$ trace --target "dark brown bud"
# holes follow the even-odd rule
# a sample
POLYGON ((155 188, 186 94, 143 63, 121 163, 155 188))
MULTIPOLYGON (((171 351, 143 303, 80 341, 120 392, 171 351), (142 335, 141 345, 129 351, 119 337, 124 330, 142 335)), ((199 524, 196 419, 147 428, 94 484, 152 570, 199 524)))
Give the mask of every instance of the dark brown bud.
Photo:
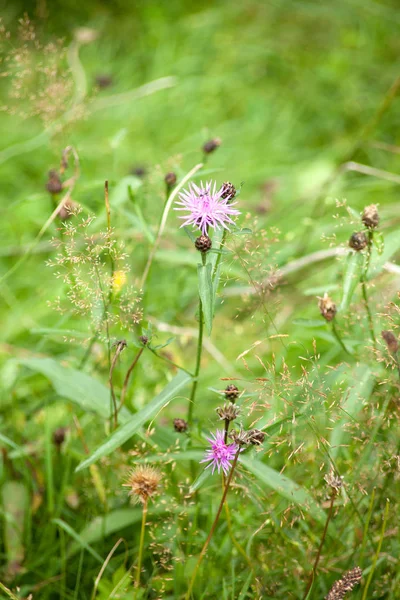
POLYGON ((221 144, 221 139, 219 138, 215 138, 208 141, 204 144, 202 149, 205 154, 209 154, 215 151, 221 144))
POLYGON ((67 429, 64 427, 58 427, 53 433, 53 442, 59 449, 65 440, 67 429))
POLYGON ((230 182, 224 182, 221 189, 222 192, 221 197, 225 199, 231 200, 235 197, 236 193, 236 189, 232 183, 230 182))
POLYGON ((58 194, 62 191, 62 183, 58 172, 54 169, 53 169, 49 171, 48 176, 48 180, 46 184, 46 190, 53 195, 58 194))
POLYGON ((325 320, 329 322, 333 320, 337 312, 336 304, 332 300, 329 296, 325 293, 324 297, 319 299, 319 309, 321 314, 325 319, 325 320))
POLYGON ((145 346, 147 345, 149 340, 147 336, 143 335, 139 337, 139 341, 145 346))
POLYGON ((188 428, 188 424, 184 419, 180 418, 175 418, 173 421, 173 423, 175 431, 181 433, 186 432, 188 428))
POLYGON ((196 239, 195 244, 196 249, 201 252, 204 253, 208 252, 211 248, 212 246, 212 242, 210 238, 206 235, 201 235, 196 239))
POLYGON ((233 441, 233 442, 239 446, 243 446, 248 444, 249 443, 248 434, 245 430, 241 429, 237 430, 233 430, 229 435, 229 436, 233 441))
POLYGON ((77 204, 70 199, 65 201, 59 209, 57 215, 60 219, 60 220, 65 221, 72 217, 74 212, 78 207, 78 204, 77 204))
POLYGON ((140 165, 133 167, 131 170, 131 174, 136 176, 139 178, 144 178, 147 174, 147 170, 145 166, 141 166, 140 165))
POLYGON ((100 74, 96 76, 95 81, 97 86, 101 89, 105 89, 113 85, 113 79, 111 75, 104 74, 100 74))
POLYGON ((262 445, 265 439, 265 433, 260 430, 256 429, 253 429, 248 431, 248 440, 250 444, 255 445, 262 445))
POLYGON ((368 240, 367 235, 362 230, 361 232, 357 232, 352 234, 349 241, 349 246, 353 249, 357 251, 360 251, 364 249, 368 244, 368 240))
POLYGON ((227 399, 233 403, 235 402, 235 401, 239 396, 239 389, 233 384, 229 384, 224 391, 224 394, 227 399))
POLYGON ((395 354, 398 352, 399 348, 399 344, 398 340, 394 334, 390 331, 385 330, 380 333, 382 337, 386 343, 388 349, 391 354, 395 354))
POLYGON ((345 573, 341 579, 335 582, 327 596, 326 595, 325 600, 343 600, 348 592, 352 591, 355 586, 360 583, 362 576, 362 571, 360 567, 357 567, 345 573))
POLYGON ((170 172, 165 175, 164 180, 166 184, 168 187, 172 187, 175 185, 177 181, 177 177, 175 173, 174 172, 170 172))
POLYGON ((366 207, 365 208, 362 215, 362 221, 365 226, 370 229, 376 228, 379 223, 379 216, 378 211, 376 205, 373 204, 366 207))

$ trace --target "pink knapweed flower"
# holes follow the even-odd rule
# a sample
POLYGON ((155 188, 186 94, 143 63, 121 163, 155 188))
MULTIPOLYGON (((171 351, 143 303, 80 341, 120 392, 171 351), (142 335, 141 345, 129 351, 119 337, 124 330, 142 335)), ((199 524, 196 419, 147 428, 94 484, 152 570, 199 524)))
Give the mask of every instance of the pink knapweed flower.
POLYGON ((180 200, 176 204, 180 206, 174 209, 180 211, 186 211, 190 214, 179 217, 185 220, 181 227, 192 224, 198 227, 201 231, 203 235, 207 235, 208 227, 229 229, 228 224, 235 224, 231 217, 239 215, 240 211, 232 207, 236 202, 229 203, 229 198, 222 198, 224 192, 223 185, 218 192, 214 181, 214 185, 211 181, 204 186, 202 181, 200 187, 193 183, 189 184, 189 189, 179 193, 180 200))
POLYGON ((227 476, 232 462, 239 447, 235 444, 226 444, 224 440, 224 431, 217 429, 216 434, 212 434, 207 440, 211 445, 211 449, 207 450, 204 459, 199 462, 202 463, 209 462, 206 468, 212 467, 212 474, 217 469, 219 474, 221 468, 227 476))

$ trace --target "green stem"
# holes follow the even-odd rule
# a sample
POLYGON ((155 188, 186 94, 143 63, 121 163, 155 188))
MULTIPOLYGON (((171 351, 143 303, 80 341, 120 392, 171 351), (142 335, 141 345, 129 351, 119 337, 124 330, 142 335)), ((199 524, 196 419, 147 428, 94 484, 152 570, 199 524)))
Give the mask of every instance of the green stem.
POLYGON ((196 365, 194 374, 194 378, 192 387, 191 394, 189 401, 188 418, 188 424, 190 428, 193 421, 193 414, 195 398, 198 384, 198 378, 200 370, 202 353, 203 341, 203 331, 204 323, 203 316, 202 303, 199 298, 199 329, 197 347, 196 365))
POLYGON ((142 520, 140 538, 139 548, 138 563, 136 572, 135 585, 136 588, 139 588, 140 584, 141 571, 143 554, 144 545, 145 529, 147 515, 148 505, 147 499, 143 505, 142 520))
POLYGON ((365 265, 361 280, 362 292, 363 297, 367 314, 371 340, 375 350, 377 349, 377 345, 374 330, 373 320, 372 315, 369 304, 366 284, 367 280, 367 276, 369 268, 371 256, 372 243, 373 239, 373 231, 369 229, 368 234, 368 244, 365 265))
POLYGON ((366 600, 370 583, 371 583, 378 559, 381 549, 386 528, 387 521, 389 509, 389 501, 387 500, 384 516, 383 524, 382 526, 381 533, 377 548, 370 571, 368 577, 363 593, 362 600, 366 600))
POLYGON ((232 465, 225 487, 217 512, 216 516, 212 525, 210 531, 202 549, 195 567, 189 586, 188 590, 185 596, 185 600, 190 600, 191 595, 198 571, 202 561, 207 551, 208 546, 210 542, 219 520, 231 482, 234 471, 236 467, 240 452, 240 447, 235 455, 232 465))
POLYGON ((323 545, 325 540, 328 528, 329 523, 331 519, 333 512, 334 502, 336 497, 336 493, 332 491, 328 515, 326 520, 325 525, 320 543, 311 574, 308 583, 303 599, 306 600, 308 596, 309 592, 314 581, 322 550, 323 545))
POLYGON ((221 252, 217 255, 217 259, 215 265, 213 275, 213 279, 218 271, 218 268, 221 261, 222 255, 222 251, 224 247, 226 239, 227 231, 228 230, 224 229, 223 234, 220 245, 218 249, 221 252))
POLYGON ((348 350, 344 344, 343 340, 342 340, 340 335, 337 330, 336 325, 334 319, 332 322, 332 331, 335 337, 339 344, 346 353, 352 356, 352 353, 348 350))

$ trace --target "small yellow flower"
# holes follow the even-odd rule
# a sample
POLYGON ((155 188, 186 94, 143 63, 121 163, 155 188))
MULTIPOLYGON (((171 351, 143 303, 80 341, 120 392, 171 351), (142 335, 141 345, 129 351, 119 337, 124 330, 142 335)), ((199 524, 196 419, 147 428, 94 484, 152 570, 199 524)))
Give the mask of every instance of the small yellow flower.
POLYGON ((125 284, 127 280, 126 272, 121 270, 118 270, 114 272, 112 279, 112 288, 114 293, 119 293, 125 284))

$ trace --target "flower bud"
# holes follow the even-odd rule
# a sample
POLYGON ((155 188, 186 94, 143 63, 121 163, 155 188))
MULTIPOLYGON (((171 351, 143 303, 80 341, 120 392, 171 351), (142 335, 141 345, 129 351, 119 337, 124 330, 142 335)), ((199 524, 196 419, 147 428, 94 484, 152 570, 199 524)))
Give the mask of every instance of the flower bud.
POLYGON ((225 199, 232 200, 236 194, 236 189, 232 183, 230 182, 224 182, 221 189, 222 191, 221 197, 225 199))
POLYGON ((333 320, 337 312, 337 308, 336 305, 329 296, 325 293, 323 298, 319 298, 319 309, 321 314, 325 319, 325 320, 329 322, 333 320))
POLYGON ((175 173, 173 172, 169 172, 165 175, 164 180, 165 182, 168 187, 172 187, 176 184, 177 180, 177 177, 175 173))
POLYGON ((362 216, 362 221, 365 226, 370 229, 376 228, 379 223, 379 216, 378 211, 376 205, 372 204, 364 208, 362 216))
POLYGON ((383 338, 386 343, 388 349, 391 354, 395 354, 397 353, 399 349, 399 345, 398 340, 394 334, 390 331, 385 330, 381 332, 382 339, 383 338))
POLYGON ((206 235, 201 235, 196 239, 195 244, 196 249, 201 252, 204 253, 208 252, 211 248, 212 246, 212 242, 210 238, 206 235))
POLYGON ((215 138, 208 141, 204 144, 202 149, 205 154, 209 154, 215 151, 221 144, 221 139, 219 138, 215 138))
POLYGON ((250 444, 255 445, 260 445, 264 442, 265 438, 265 433, 260 430, 256 429, 253 429, 248 431, 248 440, 250 444))
POLYGON ((366 235, 365 232, 361 231, 362 232, 357 232, 352 234, 349 241, 349 246, 353 249, 357 251, 360 251, 364 249, 368 244, 368 240, 366 235))
POLYGON ((56 169, 51 169, 48 173, 48 180, 46 184, 46 189, 49 193, 54 195, 59 194, 62 190, 62 183, 59 174, 56 169))
POLYGON ((239 396, 239 391, 237 387, 233 384, 229 384, 223 392, 226 398, 227 399, 233 403, 235 402, 235 401, 239 396))
POLYGON ((174 430, 179 433, 183 433, 187 431, 188 427, 188 424, 184 419, 180 418, 175 418, 173 421, 174 430))

